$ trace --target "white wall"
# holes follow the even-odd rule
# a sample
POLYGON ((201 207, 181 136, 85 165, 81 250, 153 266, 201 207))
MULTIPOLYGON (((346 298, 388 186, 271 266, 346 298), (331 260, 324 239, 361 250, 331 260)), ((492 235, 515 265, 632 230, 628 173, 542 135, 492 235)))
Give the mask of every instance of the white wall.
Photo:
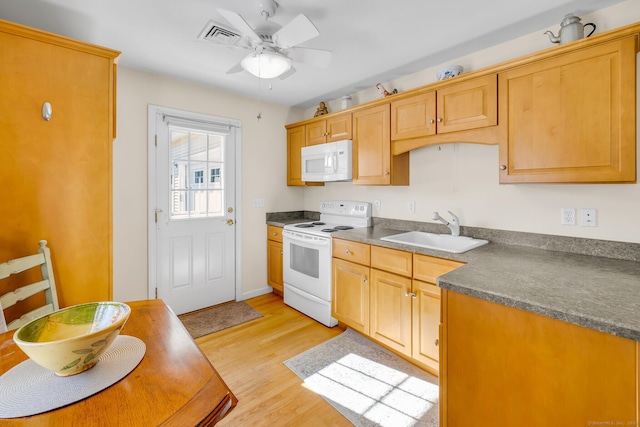
POLYGON ((113 170, 114 180, 113 194, 114 206, 113 220, 114 228, 114 299, 123 301, 147 299, 147 214, 147 109, 149 104, 236 119, 242 121, 242 178, 241 215, 237 220, 242 232, 242 285, 244 296, 251 296, 266 289, 266 239, 265 212, 301 209, 303 194, 300 188, 286 187, 286 131, 283 124, 302 120, 302 111, 262 101, 260 107, 257 99, 246 98, 217 90, 124 68, 119 68, 117 86, 117 138, 114 144, 113 170), (265 208, 253 208, 252 203, 253 198, 264 198, 265 208), (262 119, 258 122, 256 115, 262 110, 262 119))
MULTIPOLYGON (((431 213, 436 210, 446 217, 446 211, 450 210, 459 216, 463 225, 479 227, 640 243, 640 184, 561 185, 555 184, 526 184, 498 185, 498 147, 459 143, 420 148, 411 152, 411 185, 407 187, 361 187, 346 183, 328 183, 323 187, 305 188, 305 209, 317 211, 319 199, 350 199, 370 201, 381 200, 381 211, 374 210, 373 216, 431 222, 431 213), (597 208, 597 227, 565 226, 560 224, 560 211, 562 207, 597 208), (415 213, 408 213, 408 201, 415 201, 415 213)), ((389 90, 396 88, 401 92, 434 82, 437 70, 448 64, 462 64, 466 71, 475 70, 551 47, 548 37, 541 31, 519 38, 444 64, 438 64, 426 70, 383 84, 389 90)), ((630 0, 581 18, 583 23, 594 22, 598 28, 598 33, 640 21, 640 8, 637 0, 630 0)), ((354 105, 376 99, 379 93, 372 88, 353 95, 354 105)), ((339 111, 340 99, 328 102, 330 111, 339 111)), ((313 117, 315 107, 305 111, 305 118, 313 117)), ((558 34, 559 25, 548 29, 558 34)))

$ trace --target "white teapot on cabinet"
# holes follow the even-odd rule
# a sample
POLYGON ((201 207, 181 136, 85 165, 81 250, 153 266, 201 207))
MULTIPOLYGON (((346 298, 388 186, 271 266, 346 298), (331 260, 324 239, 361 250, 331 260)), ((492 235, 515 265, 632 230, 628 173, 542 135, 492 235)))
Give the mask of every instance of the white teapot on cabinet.
POLYGON ((565 15, 565 16, 561 23, 561 27, 558 36, 555 36, 552 31, 547 31, 543 34, 548 34, 551 42, 563 44, 580 39, 585 38, 584 31, 584 27, 591 26, 592 30, 586 37, 592 36, 596 29, 596 25, 593 23, 580 24, 581 18, 580 18, 570 13, 565 15))

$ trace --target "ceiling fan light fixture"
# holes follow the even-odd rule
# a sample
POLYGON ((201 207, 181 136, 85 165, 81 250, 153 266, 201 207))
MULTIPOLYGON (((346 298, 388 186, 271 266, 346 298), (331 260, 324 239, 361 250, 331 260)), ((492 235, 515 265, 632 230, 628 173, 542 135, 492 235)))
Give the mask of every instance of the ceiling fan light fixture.
POLYGON ((284 56, 275 52, 263 51, 259 52, 253 52, 246 56, 241 62, 242 68, 255 76, 259 78, 268 79, 275 78, 288 71, 291 67, 291 60, 284 56))

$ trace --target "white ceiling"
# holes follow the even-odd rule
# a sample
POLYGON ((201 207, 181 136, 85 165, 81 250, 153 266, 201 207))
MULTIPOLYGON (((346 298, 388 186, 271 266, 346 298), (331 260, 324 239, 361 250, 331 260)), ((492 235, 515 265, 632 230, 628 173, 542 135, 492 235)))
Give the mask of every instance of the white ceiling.
POLYGON ((246 72, 227 74, 249 51, 231 48, 198 39, 199 34, 210 19, 233 28, 215 9, 222 8, 238 12, 252 26, 261 22, 257 0, 0 0, 0 18, 74 38, 121 51, 120 66, 182 79, 256 98, 260 92, 262 98, 276 103, 303 108, 315 106, 322 100, 330 100, 448 61, 513 38, 559 24, 565 14, 571 12, 581 16, 617 3, 623 0, 387 0, 277 0, 279 7, 271 20, 283 26, 300 13, 306 14, 319 30, 320 36, 300 46, 334 51, 331 63, 327 69, 319 69, 306 65, 295 64, 297 72, 284 80, 273 79, 258 86, 258 79, 246 72))

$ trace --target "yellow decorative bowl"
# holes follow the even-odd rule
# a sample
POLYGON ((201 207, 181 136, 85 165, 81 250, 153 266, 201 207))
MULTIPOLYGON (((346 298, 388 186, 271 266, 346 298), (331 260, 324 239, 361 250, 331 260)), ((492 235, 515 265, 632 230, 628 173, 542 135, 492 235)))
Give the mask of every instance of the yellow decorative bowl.
POLYGON ((13 338, 16 344, 36 363, 60 376, 67 376, 77 374, 93 367, 98 361, 99 356, 112 344, 119 334, 130 314, 130 307, 124 303, 112 302, 96 302, 77 305, 61 309, 33 320, 19 328, 15 333, 13 338))

